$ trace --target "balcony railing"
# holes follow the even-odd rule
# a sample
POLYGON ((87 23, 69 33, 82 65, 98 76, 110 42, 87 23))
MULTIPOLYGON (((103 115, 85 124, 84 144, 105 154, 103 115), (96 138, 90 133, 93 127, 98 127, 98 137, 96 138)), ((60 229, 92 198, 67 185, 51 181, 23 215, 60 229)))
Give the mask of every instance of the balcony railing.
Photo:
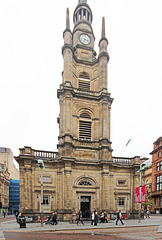
POLYGON ((125 158, 113 157, 113 163, 121 165, 131 165, 132 161, 130 158, 125 158))
POLYGON ((56 158, 57 152, 44 151, 38 150, 34 150, 34 156, 37 157, 47 158, 54 159, 56 158))

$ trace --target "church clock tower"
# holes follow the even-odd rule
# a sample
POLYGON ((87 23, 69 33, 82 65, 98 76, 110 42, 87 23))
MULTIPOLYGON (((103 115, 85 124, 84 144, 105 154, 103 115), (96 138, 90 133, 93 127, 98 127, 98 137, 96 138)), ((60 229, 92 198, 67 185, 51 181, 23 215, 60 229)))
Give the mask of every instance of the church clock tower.
POLYGON ((139 185, 139 175, 137 172, 140 166, 141 161, 139 157, 130 158, 112 157, 112 152, 110 134, 110 119, 111 105, 113 101, 108 90, 107 65, 108 67, 109 56, 107 51, 108 41, 105 34, 105 18, 102 19, 101 38, 99 42, 99 54, 97 55, 95 51, 95 38, 92 27, 92 22, 93 18, 91 9, 85 0, 79 0, 74 12, 73 17, 74 27, 72 32, 70 29, 70 24, 69 9, 67 9, 66 18, 66 28, 63 34, 64 42, 62 49, 63 60, 64 64, 62 76, 62 82, 57 92, 60 106, 60 114, 58 120, 59 126, 58 153, 32 149, 30 146, 21 148, 19 156, 15 158, 19 164, 20 174, 20 211, 28 216, 33 215, 40 215, 40 206, 43 207, 43 212, 47 215, 56 210, 58 214, 58 219, 63 220, 69 220, 73 212, 77 212, 82 211, 83 217, 89 219, 94 208, 98 212, 105 211, 113 214, 119 210, 123 212, 131 212, 139 206, 134 202, 136 189, 139 185), (39 158, 43 160, 45 168, 43 170, 43 178, 38 163, 39 158), (43 182, 43 194, 42 194, 40 185, 42 180, 43 182), (41 202, 41 196, 43 196, 43 202, 41 202))
POLYGON ((59 129, 59 140, 58 147, 59 155, 63 161, 63 159, 70 160, 76 162, 87 162, 91 163, 112 162, 112 153, 110 137, 110 115, 111 105, 113 100, 110 96, 107 86, 107 67, 109 59, 109 56, 107 51, 108 41, 105 35, 105 18, 102 19, 102 31, 101 38, 99 42, 99 53, 98 58, 94 48, 95 38, 92 27, 92 23, 93 17, 91 9, 87 3, 87 0, 79 0, 78 4, 75 9, 73 16, 74 28, 72 33, 70 29, 69 9, 67 9, 66 18, 66 28, 63 34, 64 38, 64 45, 62 48, 62 52, 64 60, 64 67, 62 79, 62 83, 58 91, 58 95, 60 106, 59 129))

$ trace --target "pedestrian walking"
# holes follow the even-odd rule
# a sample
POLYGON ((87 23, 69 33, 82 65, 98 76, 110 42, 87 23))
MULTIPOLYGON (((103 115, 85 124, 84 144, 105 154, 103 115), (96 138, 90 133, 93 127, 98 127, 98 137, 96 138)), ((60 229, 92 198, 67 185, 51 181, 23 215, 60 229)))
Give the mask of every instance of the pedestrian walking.
POLYGON ((16 221, 18 217, 18 215, 19 215, 17 211, 15 213, 16 221))
POLYGON ((57 225, 58 224, 57 217, 57 212, 53 212, 52 217, 52 225, 57 225))
POLYGON ((118 222, 120 219, 120 221, 122 224, 123 226, 124 224, 122 220, 122 216, 121 211, 120 209, 118 213, 117 213, 116 226, 118 222))
POLYGON ((108 217, 106 212, 104 212, 104 222, 108 223, 108 217))
POLYGON ((81 221, 81 222, 84 226, 84 224, 82 216, 82 211, 80 211, 77 218, 77 224, 78 226, 78 222, 81 221))
POLYGON ((104 212, 102 211, 100 215, 100 223, 104 223, 104 212))
POLYGON ((150 213, 148 209, 146 213, 146 218, 150 218, 150 213))
POLYGON ((96 213, 92 212, 91 221, 91 225, 93 225, 95 216, 95 214, 96 213))
POLYGON ((97 212, 95 212, 94 221, 94 225, 97 226, 98 220, 98 216, 97 212))
POLYGON ((4 210, 3 213, 4 219, 6 214, 4 210))
POLYGON ((76 221, 76 214, 77 213, 73 212, 72 217, 72 223, 75 223, 76 221))

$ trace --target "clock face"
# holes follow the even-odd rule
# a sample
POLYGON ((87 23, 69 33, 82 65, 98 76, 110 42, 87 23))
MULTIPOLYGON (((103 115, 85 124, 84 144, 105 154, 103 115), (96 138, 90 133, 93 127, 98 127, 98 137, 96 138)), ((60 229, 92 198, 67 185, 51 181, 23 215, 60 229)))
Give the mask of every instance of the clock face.
POLYGON ((90 44, 91 40, 89 36, 86 34, 81 34, 80 37, 80 42, 87 45, 90 44))

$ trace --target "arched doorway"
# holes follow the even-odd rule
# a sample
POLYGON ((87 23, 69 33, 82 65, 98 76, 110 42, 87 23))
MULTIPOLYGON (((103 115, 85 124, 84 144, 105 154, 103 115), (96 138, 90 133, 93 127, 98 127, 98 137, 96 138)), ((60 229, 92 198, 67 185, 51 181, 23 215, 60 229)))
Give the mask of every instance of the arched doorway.
POLYGON ((75 182, 76 194, 76 199, 78 199, 77 206, 77 211, 81 210, 82 212, 83 218, 90 218, 91 214, 93 210, 98 208, 97 195, 97 191, 99 191, 99 188, 96 180, 90 176, 84 176, 77 178, 75 182))
POLYGON ((84 218, 90 218, 91 212, 91 196, 81 196, 80 201, 80 209, 82 212, 83 219, 84 218))

